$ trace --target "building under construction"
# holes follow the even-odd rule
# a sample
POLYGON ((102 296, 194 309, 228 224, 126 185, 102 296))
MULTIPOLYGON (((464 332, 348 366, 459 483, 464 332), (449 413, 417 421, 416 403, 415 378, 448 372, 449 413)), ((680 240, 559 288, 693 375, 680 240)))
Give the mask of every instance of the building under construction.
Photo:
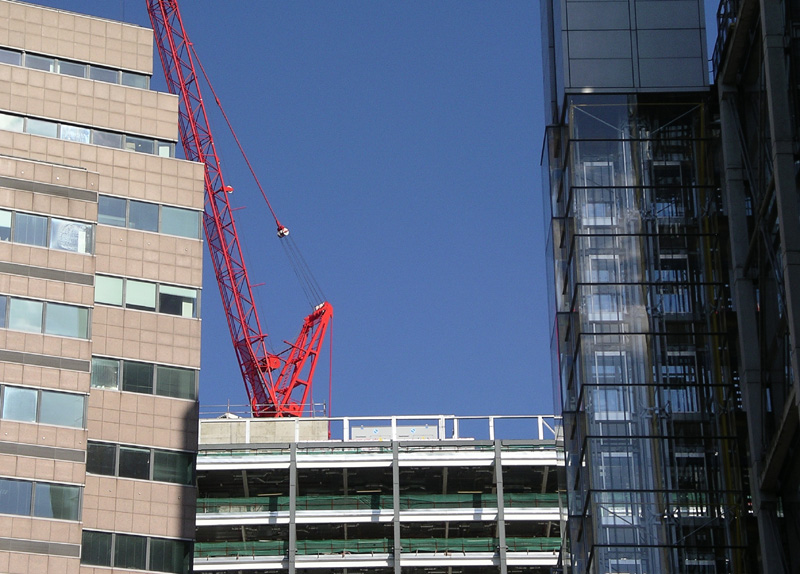
POLYGON ((441 416, 274 420, 229 418, 200 420, 201 443, 197 466, 198 500, 194 572, 218 572, 305 571, 317 573, 422 573, 463 574, 487 572, 549 574, 557 562, 562 543, 557 489, 559 464, 552 417, 467 417, 441 416), (521 439, 503 438, 511 436, 537 437, 521 439))

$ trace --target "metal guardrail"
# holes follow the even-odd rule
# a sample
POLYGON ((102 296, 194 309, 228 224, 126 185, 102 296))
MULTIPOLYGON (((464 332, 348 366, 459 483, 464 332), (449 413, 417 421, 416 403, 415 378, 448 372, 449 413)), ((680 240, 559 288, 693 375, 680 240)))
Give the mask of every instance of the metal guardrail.
MULTIPOLYGON (((432 440, 535 440, 546 441, 557 440, 562 418, 551 415, 488 415, 484 416, 436 415, 363 416, 347 417, 311 417, 291 419, 255 419, 236 414, 237 409, 226 410, 212 418, 208 413, 219 413, 219 409, 231 409, 230 405, 217 406, 206 406, 201 411, 200 425, 207 421, 229 421, 233 424, 244 422, 245 426, 273 421, 277 424, 294 426, 295 442, 310 440, 304 432, 304 424, 307 429, 322 422, 328 425, 328 441, 359 442, 372 440, 362 431, 368 429, 375 433, 375 442, 393 440, 418 440, 422 442, 432 440), (353 438, 357 431, 361 431, 359 438, 353 438)), ((250 437, 256 433, 245 432, 245 437, 250 437)), ((254 442, 245 438, 243 444, 254 442)))

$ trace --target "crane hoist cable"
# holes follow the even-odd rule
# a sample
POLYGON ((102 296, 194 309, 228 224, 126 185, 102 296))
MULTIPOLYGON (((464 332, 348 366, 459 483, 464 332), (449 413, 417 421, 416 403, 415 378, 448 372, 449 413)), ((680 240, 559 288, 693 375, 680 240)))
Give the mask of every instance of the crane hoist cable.
POLYGON ((280 239, 284 252, 289 260, 292 269, 300 282, 303 291, 309 304, 312 308, 326 300, 319 285, 310 268, 298 248, 295 241, 290 237, 288 228, 281 224, 251 163, 214 88, 198 54, 193 44, 189 43, 189 48, 218 107, 248 169, 277 226, 277 234, 280 239))

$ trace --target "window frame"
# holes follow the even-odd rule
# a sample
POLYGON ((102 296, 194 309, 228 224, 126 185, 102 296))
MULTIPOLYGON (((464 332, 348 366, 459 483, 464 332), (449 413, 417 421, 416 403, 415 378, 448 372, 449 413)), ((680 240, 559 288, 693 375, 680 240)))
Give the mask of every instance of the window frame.
POLYGON ((132 392, 175 399, 197 401, 199 395, 198 383, 199 379, 198 375, 199 371, 196 369, 180 366, 131 360, 112 357, 92 356, 91 379, 90 383, 91 387, 104 390, 115 390, 119 392, 132 392), (164 369, 172 369, 190 373, 193 378, 193 397, 183 397, 166 394, 159 392, 159 368, 164 369), (138 365, 146 365, 152 367, 152 390, 148 393, 123 389, 124 373, 126 363, 138 365), (101 365, 104 369, 112 367, 111 362, 116 362, 116 387, 95 385, 95 361, 109 362, 109 364, 101 365))
MULTIPOLYGON (((98 224, 122 227, 138 231, 157 233, 170 236, 196 240, 201 239, 203 226, 203 211, 184 207, 150 202, 132 198, 127 198, 103 194, 98 195, 98 224), (197 224, 193 235, 185 235, 173 233, 164 229, 164 212, 181 211, 194 214, 197 218, 197 224), (155 230, 138 227, 134 227, 131 222, 131 203, 157 206, 157 224, 155 230), (109 215, 103 212, 101 203, 109 202, 109 204, 117 201, 125 203, 125 214, 123 223, 118 215, 109 215), (117 222, 101 221, 106 216, 117 220, 117 222)), ((176 228, 169 225, 169 229, 176 228)))
POLYGON ((6 420, 36 424, 40 424, 62 428, 67 428, 86 429, 88 423, 87 419, 88 395, 83 393, 76 393, 64 391, 19 385, 7 384, 0 384, 0 420, 6 420), (73 399, 77 397, 82 399, 83 403, 80 417, 79 426, 68 424, 56 424, 48 419, 43 421, 42 408, 43 402, 48 402, 50 398, 57 399, 56 395, 65 395, 73 399), (5 417, 5 407, 7 403, 7 395, 8 389, 29 391, 36 394, 35 400, 33 420, 24 420, 5 417), (47 400, 43 397, 49 397, 47 400))
POLYGON ((164 449, 135 445, 89 440, 87 444, 87 473, 100 476, 107 476, 137 480, 141 480, 186 486, 194 486, 196 479, 196 454, 192 452, 169 449, 164 449), (147 476, 133 476, 123 473, 122 451, 133 451, 148 452, 147 476), (106 449, 113 449, 113 470, 109 473, 89 470, 88 465, 89 452, 95 448, 106 449), (182 475, 171 471, 178 466, 163 465, 163 459, 171 457, 185 457, 184 461, 189 465, 189 474, 185 481, 175 480, 166 480, 162 477, 172 475, 177 477, 182 475), (162 457, 162 463, 157 462, 162 457))
POLYGON ((196 287, 152 282, 132 278, 101 274, 96 274, 94 303, 127 309, 141 311, 153 312, 182 318, 195 319, 199 318, 201 289, 196 287), (153 286, 154 291, 152 307, 129 299, 133 285, 140 286, 153 286), (98 284, 103 283, 103 290, 107 288, 106 283, 110 284, 116 282, 112 295, 119 303, 109 302, 111 298, 104 290, 102 294, 103 300, 98 299, 98 284), (172 308, 172 304, 180 304, 180 313, 174 313, 164 310, 172 308), (187 304, 191 306, 189 313, 185 315, 184 310, 187 304), (165 300, 166 298, 181 299, 180 301, 165 300), (190 293, 194 293, 194 297, 190 297, 190 293))

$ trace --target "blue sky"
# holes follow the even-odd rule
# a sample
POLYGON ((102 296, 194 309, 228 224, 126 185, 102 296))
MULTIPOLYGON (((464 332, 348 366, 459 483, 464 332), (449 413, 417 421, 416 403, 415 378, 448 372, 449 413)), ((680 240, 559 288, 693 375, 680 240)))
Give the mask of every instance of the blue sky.
MULTIPOLYGON (((185 26, 283 224, 287 225, 336 312, 332 332, 333 415, 434 414, 519 414, 552 412, 547 308, 539 166, 543 127, 538 2, 515 0, 501 2, 453 1, 228 2, 193 0, 181 3, 185 26)), ((212 120, 226 181, 234 186, 237 223, 252 283, 256 284, 259 313, 275 344, 295 338, 308 309, 262 205, 222 121, 212 120)), ((214 404, 243 405, 246 401, 211 267, 207 260, 202 306, 204 336, 201 381, 201 411, 214 404)), ((149 26, 144 1, 52 1, 43 4, 149 26)), ((315 399, 328 400, 328 356, 316 375, 315 399)), ((152 87, 164 89, 159 65, 152 87)))

